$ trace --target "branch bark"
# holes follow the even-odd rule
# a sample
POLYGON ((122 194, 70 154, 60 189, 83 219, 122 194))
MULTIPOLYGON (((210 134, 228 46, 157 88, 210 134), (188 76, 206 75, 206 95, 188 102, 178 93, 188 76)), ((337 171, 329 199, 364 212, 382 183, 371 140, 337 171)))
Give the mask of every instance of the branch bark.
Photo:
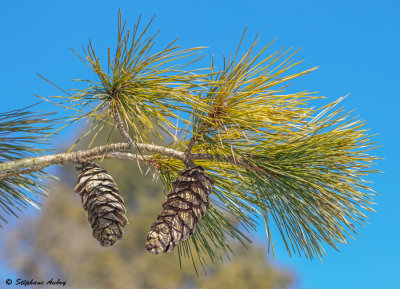
POLYGON ((118 129, 121 135, 126 141, 129 145, 131 150, 133 151, 135 148, 135 144, 133 140, 126 130, 123 122, 119 114, 118 110, 114 105, 112 108, 114 119, 116 123, 118 129))
POLYGON ((37 166, 39 167, 31 167, 31 168, 14 171, 9 172, 0 174, 0 179, 5 178, 9 178, 17 175, 26 174, 30 174, 34 172, 42 170, 45 167, 41 166, 37 166))
POLYGON ((185 152, 185 158, 184 162, 187 167, 187 168, 194 167, 195 165, 193 160, 193 156, 191 152, 192 148, 196 141, 196 139, 194 135, 191 138, 189 143, 185 152))
MULTIPOLYGON (((131 149, 129 143, 114 143, 109 145, 101 146, 87 150, 82 150, 74 152, 49 155, 22 159, 8 162, 0 163, 0 178, 10 177, 15 175, 22 174, 31 173, 35 171, 41 170, 48 166, 55 164, 80 163, 87 161, 105 158, 138 159, 147 162, 151 164, 151 160, 147 160, 152 156, 144 156, 137 153, 125 152, 131 149)), ((255 165, 250 163, 247 158, 234 158, 230 156, 226 158, 218 155, 213 155, 206 153, 199 153, 191 154, 189 149, 190 159, 188 162, 188 150, 184 152, 169 148, 152 144, 136 143, 135 146, 140 150, 160 154, 164 156, 176 158, 188 165, 190 161, 199 160, 211 160, 229 163, 246 168, 252 171, 261 172, 267 174, 264 170, 255 165)))
MULTIPOLYGON (((80 163, 95 158, 102 158, 106 153, 115 152, 122 152, 130 149, 130 145, 127 143, 114 143, 109 145, 101 146, 87 150, 82 150, 74 152, 49 155, 29 158, 7 162, 0 163, 0 174, 3 174, 15 171, 22 170, 29 168, 42 166, 43 168, 55 164, 76 163, 80 163)), ((136 146, 141 150, 160 154, 182 160, 184 160, 184 153, 173 149, 151 144, 136 143, 136 146)))

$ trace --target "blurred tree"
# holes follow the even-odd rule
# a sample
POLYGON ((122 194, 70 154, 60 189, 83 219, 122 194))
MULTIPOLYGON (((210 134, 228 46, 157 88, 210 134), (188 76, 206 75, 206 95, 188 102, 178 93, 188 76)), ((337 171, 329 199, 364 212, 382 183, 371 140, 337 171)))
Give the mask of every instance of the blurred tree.
POLYGON ((55 183, 51 186, 49 196, 39 217, 21 222, 12 235, 7 238, 7 245, 2 254, 27 279, 46 280, 50 277, 64 278, 69 288, 107 289, 112 288, 219 288, 250 289, 254 288, 275 289, 287 288, 294 281, 290 273, 273 268, 268 262, 260 246, 252 246, 247 250, 233 241, 236 254, 231 261, 208 264, 205 268, 207 275, 200 271, 198 277, 190 265, 191 259, 182 258, 182 270, 179 265, 177 251, 161 256, 155 256, 144 250, 145 236, 160 207, 163 196, 161 182, 153 182, 151 175, 143 176, 139 171, 136 163, 128 160, 105 160, 100 164, 112 173, 126 202, 130 224, 126 228, 124 238, 114 246, 106 248, 99 246, 96 240, 92 238, 86 214, 82 208, 80 198, 73 190, 76 173, 72 165, 62 169, 59 174, 64 181, 55 183), (72 180, 69 184, 64 180, 72 180))

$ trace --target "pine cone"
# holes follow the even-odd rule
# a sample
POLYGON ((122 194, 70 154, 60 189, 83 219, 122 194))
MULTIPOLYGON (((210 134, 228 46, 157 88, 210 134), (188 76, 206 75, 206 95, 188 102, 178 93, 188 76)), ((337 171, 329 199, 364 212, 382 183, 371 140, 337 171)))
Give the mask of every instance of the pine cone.
POLYGON ((78 181, 75 189, 76 193, 81 194, 82 203, 84 208, 88 213, 88 218, 93 230, 93 236, 99 241, 102 246, 111 246, 118 240, 122 238, 123 232, 123 227, 127 224, 126 211, 123 200, 119 193, 117 186, 112 177, 101 167, 94 163, 86 163, 80 168, 81 172, 78 177, 78 181))
POLYGON ((146 249, 154 254, 158 254, 162 252, 171 252, 178 243, 185 240, 193 235, 196 225, 201 218, 205 215, 209 201, 209 196, 212 192, 213 179, 204 173, 204 170, 200 165, 181 172, 179 177, 173 182, 171 191, 168 194, 166 199, 162 205, 163 209, 157 218, 157 221, 152 224, 151 229, 147 236, 146 249))

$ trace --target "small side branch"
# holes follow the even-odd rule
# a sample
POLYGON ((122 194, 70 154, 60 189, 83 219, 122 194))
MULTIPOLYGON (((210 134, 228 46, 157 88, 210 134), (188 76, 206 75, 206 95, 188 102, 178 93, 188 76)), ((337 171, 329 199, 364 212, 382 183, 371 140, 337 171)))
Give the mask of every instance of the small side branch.
POLYGON ((193 159, 193 154, 192 156, 191 150, 196 141, 196 139, 194 135, 193 135, 190 140, 186 150, 185 153, 185 157, 184 162, 185 164, 188 168, 196 166, 195 165, 193 159))
POLYGON ((223 157, 219 155, 213 155, 205 153, 195 153, 197 154, 192 154, 191 156, 193 160, 213 160, 228 163, 245 168, 251 171, 260 173, 266 175, 274 176, 272 173, 268 172, 256 165, 251 163, 247 158, 242 157, 238 157, 234 158, 233 156, 223 157))
POLYGON ((0 179, 13 177, 14 176, 24 174, 30 174, 34 172, 42 170, 45 167, 43 166, 37 166, 39 167, 34 167, 26 169, 19 170, 6 173, 4 173, 0 174, 0 179))
POLYGON ((114 118, 115 121, 118 129, 121 135, 126 141, 129 145, 130 146, 130 150, 134 150, 136 148, 135 144, 133 140, 126 130, 123 122, 119 114, 118 110, 116 106, 112 106, 112 110, 114 118))

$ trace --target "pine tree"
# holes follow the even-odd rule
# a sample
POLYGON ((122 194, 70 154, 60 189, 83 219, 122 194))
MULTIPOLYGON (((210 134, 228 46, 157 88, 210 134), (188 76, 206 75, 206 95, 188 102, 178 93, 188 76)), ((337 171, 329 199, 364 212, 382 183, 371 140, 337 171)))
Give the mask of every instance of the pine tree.
MULTIPOLYGON (((58 120, 50 114, 41 114, 25 109, 0 114, 0 202, 3 212, 16 214, 15 209, 28 204, 36 205, 33 196, 43 194, 48 174, 43 170, 50 165, 93 163, 109 158, 129 159, 145 165, 155 178, 161 178, 167 196, 148 236, 147 248, 154 253, 169 252, 177 245, 179 254, 191 257, 194 249, 201 261, 205 253, 213 260, 230 251, 229 239, 234 238, 244 243, 248 241, 247 232, 255 229, 257 216, 264 220, 269 245, 273 250, 270 226, 273 220, 278 228, 289 252, 297 252, 310 258, 324 255, 323 243, 335 248, 357 230, 356 224, 366 222, 365 212, 370 211, 374 192, 363 177, 376 171, 370 168, 376 157, 366 154, 377 146, 370 139, 364 122, 336 107, 343 97, 320 108, 308 107, 309 103, 320 97, 308 92, 285 93, 284 89, 288 81, 310 73, 314 68, 292 74, 287 73, 300 62, 293 62, 294 54, 282 50, 265 57, 268 45, 255 54, 257 40, 240 56, 241 46, 224 62, 223 68, 217 68, 212 60, 209 70, 189 70, 203 55, 202 48, 181 49, 173 42, 160 52, 152 53, 155 35, 147 36, 150 23, 140 32, 139 21, 132 31, 126 30, 119 14, 117 47, 113 56, 108 50, 108 62, 105 70, 91 42, 80 57, 98 76, 98 80, 81 80, 88 86, 84 89, 63 90, 63 95, 43 98, 74 114, 58 120), (82 141, 89 133, 99 134, 107 124, 113 124, 124 141, 119 143, 105 143, 97 147, 51 155, 43 147, 58 130, 85 118, 92 125, 76 142, 82 141), (161 145, 154 142, 155 137, 168 136, 174 140, 170 143, 161 145)), ((110 235, 95 234, 96 238, 112 242, 122 236, 119 231, 110 235)), ((122 226, 124 221, 118 217, 117 223, 122 226)), ((100 205, 109 206, 110 199, 100 205)), ((98 211, 88 212, 98 217, 98 211)), ((92 227, 97 222, 91 218, 92 227)))

